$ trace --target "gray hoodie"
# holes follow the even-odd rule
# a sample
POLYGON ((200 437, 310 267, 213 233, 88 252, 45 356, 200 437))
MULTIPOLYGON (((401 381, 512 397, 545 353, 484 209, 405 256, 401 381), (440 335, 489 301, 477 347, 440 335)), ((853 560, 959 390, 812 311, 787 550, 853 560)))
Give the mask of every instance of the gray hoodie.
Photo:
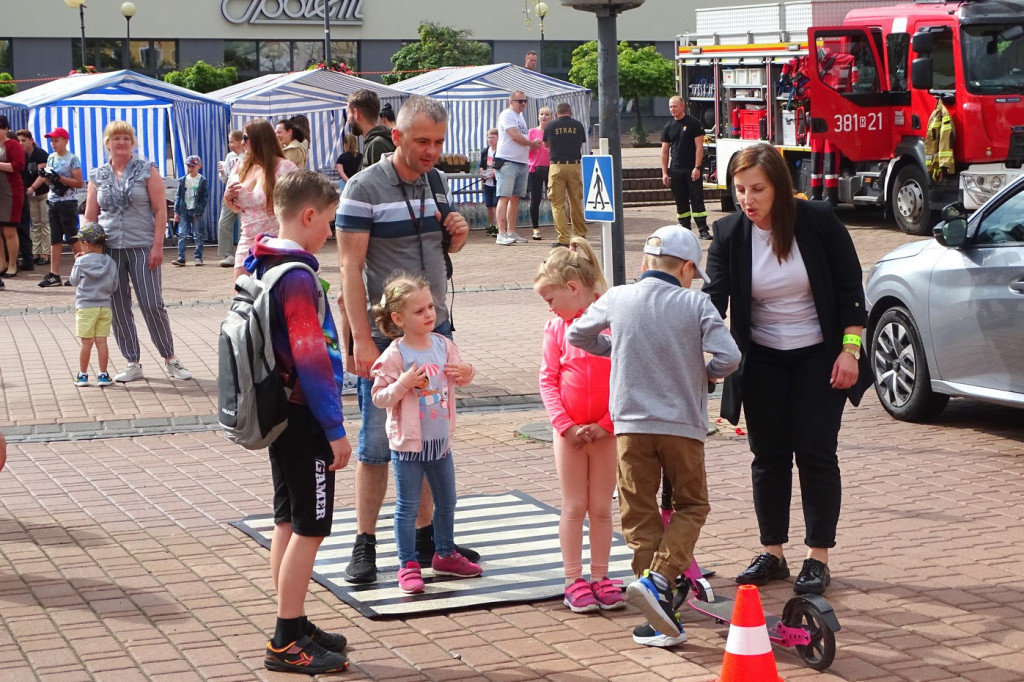
POLYGON ((663 272, 647 271, 636 284, 613 287, 590 306, 584 315, 573 323, 567 334, 567 342, 595 355, 611 356, 610 401, 609 410, 616 434, 644 434, 680 436, 705 442, 707 428, 707 378, 723 378, 737 369, 741 354, 728 329, 707 295, 697 290, 682 288, 677 280, 663 272), (712 358, 705 366, 704 353, 712 354, 712 358), (600 333, 610 327, 611 336, 600 333))
POLYGON ((87 253, 75 259, 69 280, 72 285, 77 287, 76 294, 76 308, 111 307, 111 294, 118 288, 117 268, 115 263, 108 255, 100 253, 87 253))

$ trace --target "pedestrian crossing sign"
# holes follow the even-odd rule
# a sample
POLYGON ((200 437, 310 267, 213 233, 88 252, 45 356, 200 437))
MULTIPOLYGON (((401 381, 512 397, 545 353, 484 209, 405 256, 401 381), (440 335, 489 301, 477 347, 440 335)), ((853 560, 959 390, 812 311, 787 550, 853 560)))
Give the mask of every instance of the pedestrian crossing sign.
POLYGON ((606 222, 613 222, 615 218, 615 211, 613 189, 612 157, 608 155, 588 155, 582 157, 584 194, 584 217, 585 221, 606 222))

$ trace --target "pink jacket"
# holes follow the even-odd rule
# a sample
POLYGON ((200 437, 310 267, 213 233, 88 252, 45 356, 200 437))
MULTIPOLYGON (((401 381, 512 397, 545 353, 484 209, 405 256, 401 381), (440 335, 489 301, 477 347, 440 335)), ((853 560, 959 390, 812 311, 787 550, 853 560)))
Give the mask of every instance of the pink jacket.
MULTIPOLYGON (((387 410, 386 429, 391 450, 401 452, 417 452, 423 450, 419 412, 419 406, 415 391, 409 390, 397 382, 404 369, 397 338, 381 355, 371 368, 370 374, 374 379, 371 394, 373 405, 387 410)), ((446 349, 446 363, 457 363, 462 362, 459 352, 454 343, 445 337, 435 334, 444 340, 446 349)), ((454 435, 455 425, 455 407, 454 390, 449 392, 449 433, 454 435)), ((470 380, 457 385, 466 386, 473 380, 471 375, 470 380)))
POLYGON ((545 325, 542 359, 539 375, 539 384, 541 396, 553 426, 558 433, 563 435, 571 426, 596 423, 610 433, 614 432, 609 410, 611 360, 606 357, 594 356, 568 343, 565 338, 569 324, 556 316, 545 325))

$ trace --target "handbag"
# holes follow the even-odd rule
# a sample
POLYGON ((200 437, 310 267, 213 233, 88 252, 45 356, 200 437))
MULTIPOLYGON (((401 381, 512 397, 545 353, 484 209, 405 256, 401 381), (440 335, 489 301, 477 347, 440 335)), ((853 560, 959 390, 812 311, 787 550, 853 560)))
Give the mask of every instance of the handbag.
POLYGON ((506 160, 498 157, 494 157, 492 165, 495 171, 500 170, 506 160))

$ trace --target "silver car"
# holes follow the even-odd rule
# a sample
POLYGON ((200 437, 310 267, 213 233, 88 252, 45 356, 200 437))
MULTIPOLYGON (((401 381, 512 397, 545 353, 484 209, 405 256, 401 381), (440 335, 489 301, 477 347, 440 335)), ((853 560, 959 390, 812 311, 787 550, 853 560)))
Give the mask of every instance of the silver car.
POLYGON ((870 315, 867 335, 875 388, 884 409, 897 420, 926 421, 938 415, 953 395, 1024 408, 1024 175, 998 192, 967 220, 962 205, 953 204, 943 211, 943 222, 934 228, 935 239, 909 243, 887 254, 870 270, 865 289, 870 315))

